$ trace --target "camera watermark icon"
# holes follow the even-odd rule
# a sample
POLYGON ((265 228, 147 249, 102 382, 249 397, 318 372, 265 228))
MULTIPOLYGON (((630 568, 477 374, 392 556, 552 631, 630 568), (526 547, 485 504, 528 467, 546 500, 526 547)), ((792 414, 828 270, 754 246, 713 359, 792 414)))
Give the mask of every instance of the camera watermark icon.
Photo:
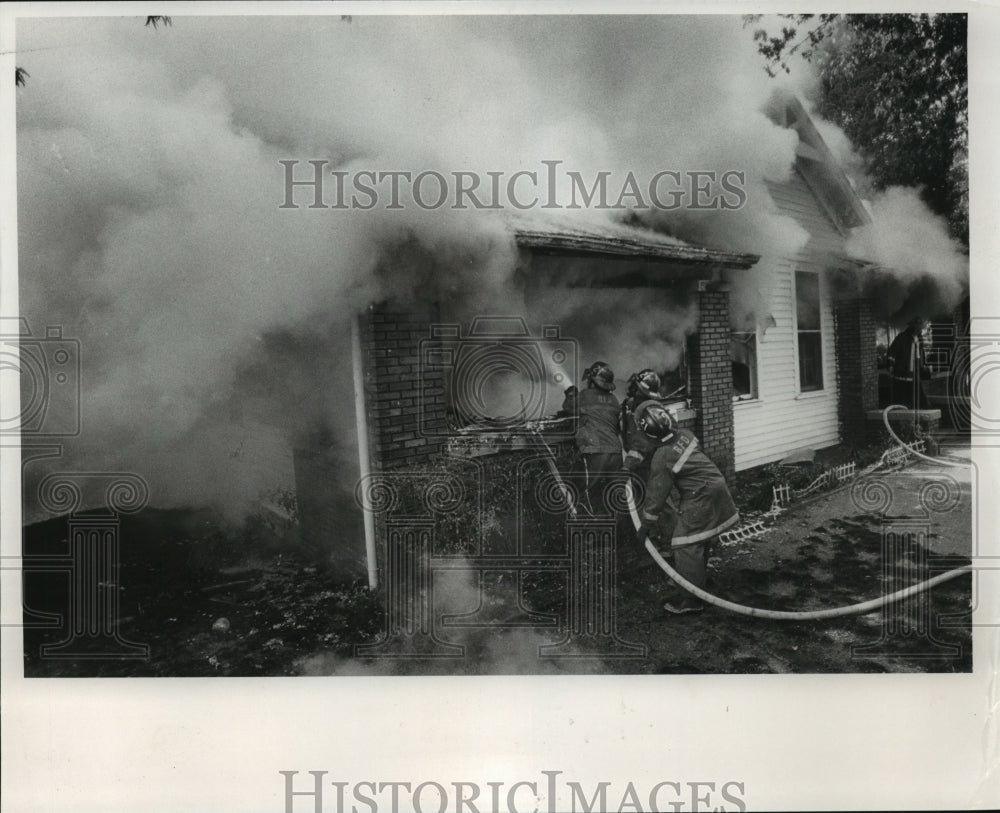
POLYGON ((6 376, 18 376, 21 397, 14 407, 6 403, 0 416, 0 434, 39 437, 65 437, 78 435, 81 429, 80 390, 80 342, 76 339, 64 337, 60 326, 47 326, 44 337, 32 334, 27 319, 0 318, 0 371, 6 376))
MULTIPOLYGON (((524 319, 510 316, 479 316, 464 334, 459 324, 436 324, 432 326, 430 338, 420 341, 419 368, 421 383, 419 410, 421 434, 434 436, 453 435, 453 430, 436 419, 439 407, 438 386, 443 383, 455 421, 464 426, 522 434, 538 432, 537 422, 561 409, 565 390, 578 379, 578 350, 576 341, 562 336, 559 326, 545 325, 538 336, 532 336, 524 319)), ((546 428, 548 437, 564 437, 574 434, 570 421, 564 426, 554 425, 546 428)))

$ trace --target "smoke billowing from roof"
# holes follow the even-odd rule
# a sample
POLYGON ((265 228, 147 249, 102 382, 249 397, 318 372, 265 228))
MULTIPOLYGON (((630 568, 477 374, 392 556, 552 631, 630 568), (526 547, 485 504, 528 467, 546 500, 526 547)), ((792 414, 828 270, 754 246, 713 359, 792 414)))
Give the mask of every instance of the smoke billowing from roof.
POLYGON ((953 309, 968 292, 969 276, 968 258, 962 253, 960 245, 949 236, 946 221, 930 212, 913 189, 894 187, 874 196, 869 206, 872 223, 853 230, 846 244, 849 255, 883 266, 882 279, 875 283, 882 293, 881 302, 886 317, 893 317, 898 324, 904 324, 915 316, 932 317, 944 315, 953 309))

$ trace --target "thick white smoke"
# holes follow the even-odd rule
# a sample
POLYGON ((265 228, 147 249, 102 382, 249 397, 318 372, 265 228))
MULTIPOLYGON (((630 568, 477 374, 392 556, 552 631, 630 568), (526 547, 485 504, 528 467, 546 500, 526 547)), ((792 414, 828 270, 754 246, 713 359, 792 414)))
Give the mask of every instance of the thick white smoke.
POLYGON ((946 314, 956 307, 968 292, 969 274, 968 258, 962 253, 960 245, 949 236, 946 221, 930 211, 913 188, 890 187, 884 193, 876 194, 868 205, 872 222, 853 231, 846 244, 849 255, 883 266, 897 284, 883 287, 887 295, 884 305, 887 316, 896 316, 897 321, 904 323, 913 316, 935 317, 946 314))
MULTIPOLYGON (((512 276, 519 260, 501 215, 473 211, 329 210, 302 208, 279 210, 284 197, 282 159, 324 160, 341 169, 515 172, 550 158, 586 175, 600 171, 649 177, 659 169, 744 171, 750 200, 743 210, 671 213, 648 221, 684 239, 722 248, 786 256, 802 238, 801 229, 775 211, 764 182, 789 177, 796 139, 760 112, 774 88, 739 17, 354 17, 350 23, 334 17, 174 18, 170 28, 144 29, 140 18, 23 21, 18 31, 19 62, 31 75, 18 97, 19 246, 22 311, 37 332, 54 323, 82 341, 84 434, 66 445, 70 467, 137 471, 151 480, 154 504, 219 503, 235 513, 262 489, 290 483, 290 447, 322 421, 345 456, 354 454, 353 396, 348 337, 351 314, 386 296, 405 301, 433 289, 472 312, 523 308, 512 276)), ((559 319, 590 328, 587 351, 611 361, 620 350, 622 374, 645 365, 651 347, 667 358, 694 323, 686 307, 607 302, 603 312, 583 297, 564 299, 559 319)))
MULTIPOLYGON (((652 368, 660 374, 676 369, 681 362, 686 338, 697 330, 698 316, 696 302, 654 288, 632 288, 628 289, 548 289, 540 292, 529 302, 529 313, 561 326, 565 335, 573 337, 579 371, 597 360, 606 362, 615 373, 619 396, 624 391, 628 376, 644 368, 652 368)), ((578 375, 573 384, 583 387, 578 375)))

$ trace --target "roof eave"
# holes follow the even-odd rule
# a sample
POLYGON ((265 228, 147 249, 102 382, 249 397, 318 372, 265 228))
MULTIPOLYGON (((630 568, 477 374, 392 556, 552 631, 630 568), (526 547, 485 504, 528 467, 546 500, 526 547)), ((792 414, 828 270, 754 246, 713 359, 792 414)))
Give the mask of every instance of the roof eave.
POLYGON ((843 169, 822 137, 801 101, 792 93, 778 93, 784 107, 784 118, 783 125, 795 130, 800 138, 795 154, 800 160, 811 161, 824 167, 828 189, 837 197, 841 205, 833 207, 837 214, 835 222, 846 230, 871 223, 870 215, 843 169))
POLYGON ((629 259, 691 267, 700 267, 706 271, 747 269, 759 262, 759 255, 729 252, 692 246, 664 244, 620 237, 535 231, 520 228, 515 234, 516 245, 534 253, 614 259, 629 259))

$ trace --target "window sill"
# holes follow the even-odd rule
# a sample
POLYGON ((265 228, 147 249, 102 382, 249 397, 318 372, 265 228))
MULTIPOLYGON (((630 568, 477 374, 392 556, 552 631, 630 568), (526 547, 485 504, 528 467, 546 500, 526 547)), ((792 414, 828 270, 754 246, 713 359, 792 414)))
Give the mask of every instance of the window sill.
POLYGON ((743 399, 733 398, 733 409, 754 406, 762 406, 761 398, 757 397, 755 398, 749 398, 743 399))
POLYGON ((795 400, 807 400, 824 397, 829 395, 828 391, 824 389, 818 390, 805 392, 801 392, 795 396, 795 400))

